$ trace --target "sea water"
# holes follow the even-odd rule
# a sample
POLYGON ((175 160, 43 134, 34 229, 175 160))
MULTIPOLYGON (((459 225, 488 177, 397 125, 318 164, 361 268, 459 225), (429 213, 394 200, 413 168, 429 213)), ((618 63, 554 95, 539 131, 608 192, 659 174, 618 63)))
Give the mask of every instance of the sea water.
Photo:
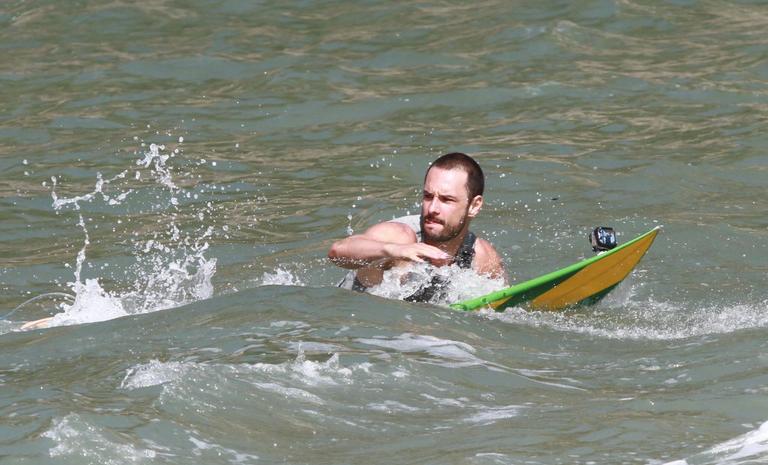
POLYGON ((0 6, 0 102, 0 315, 0 463, 199 463, 740 464, 768 462, 768 405, 766 401, 768 228, 765 187, 768 171, 765 110, 768 94, 768 14, 759 2, 614 1, 457 3, 205 2, 120 4, 91 1, 68 5, 42 0, 0 6), (385 220, 418 212, 423 171, 434 158, 451 150, 474 154, 487 174, 485 205, 471 229, 497 246, 514 283, 591 256, 587 235, 594 226, 612 226, 622 242, 661 224, 664 229, 634 273, 598 305, 553 313, 526 310, 455 312, 444 304, 502 285, 460 270, 442 269, 461 283, 432 305, 403 302, 403 277, 391 272, 373 296, 335 288, 344 273, 325 259, 331 242, 385 220), (53 316, 48 328, 21 332, 23 322, 53 316))

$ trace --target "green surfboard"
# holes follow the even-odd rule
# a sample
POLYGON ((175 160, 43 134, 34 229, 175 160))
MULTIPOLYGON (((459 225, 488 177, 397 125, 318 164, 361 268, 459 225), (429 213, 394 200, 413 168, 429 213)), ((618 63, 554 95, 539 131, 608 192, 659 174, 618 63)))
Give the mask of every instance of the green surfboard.
POLYGON ((471 311, 489 307, 497 311, 503 311, 507 308, 521 305, 536 310, 559 310, 576 305, 586 305, 597 302, 621 282, 634 268, 651 246, 661 227, 656 227, 648 232, 610 250, 556 271, 486 295, 452 304, 451 308, 466 311, 471 311))

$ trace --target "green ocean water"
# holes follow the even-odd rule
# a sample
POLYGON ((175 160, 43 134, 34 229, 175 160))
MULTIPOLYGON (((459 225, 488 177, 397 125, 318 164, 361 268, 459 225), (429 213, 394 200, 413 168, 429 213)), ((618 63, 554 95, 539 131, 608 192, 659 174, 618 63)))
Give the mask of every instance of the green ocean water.
MULTIPOLYGON (((0 360, 0 463, 168 463, 747 464, 768 462, 767 344, 768 184, 768 10, 763 2, 623 1, 553 2, 203 2, 9 1, 0 10, 0 316, 0 360), (414 304, 335 289, 343 273, 324 259, 331 242, 382 220, 417 212, 423 174, 430 161, 451 150, 474 155, 487 173, 486 205, 472 227, 501 251, 512 281, 529 279, 591 255, 586 234, 596 225, 614 226, 624 241, 661 224, 664 229, 636 271, 599 306, 552 314, 515 309, 502 314, 454 312, 440 305, 414 304), (20 332, 22 322, 58 313, 55 328, 20 332)), ((469 279, 463 292, 471 294, 484 284, 469 279)))

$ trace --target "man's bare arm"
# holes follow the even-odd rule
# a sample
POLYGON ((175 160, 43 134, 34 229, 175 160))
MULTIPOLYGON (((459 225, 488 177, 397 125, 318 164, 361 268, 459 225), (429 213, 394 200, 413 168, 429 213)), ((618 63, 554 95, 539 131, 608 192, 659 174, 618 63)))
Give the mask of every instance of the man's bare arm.
POLYGON ((472 266, 478 274, 486 275, 496 279, 500 277, 504 279, 505 285, 509 283, 508 277, 500 256, 492 245, 488 242, 482 239, 478 239, 476 245, 476 258, 472 266))
POLYGON ((405 260, 417 262, 429 261, 434 263, 447 261, 452 258, 440 249, 423 243, 418 243, 416 235, 413 230, 404 224, 393 222, 385 222, 371 227, 363 234, 350 236, 334 243, 329 251, 328 256, 331 261, 338 266, 350 269, 357 269, 371 266, 381 269, 388 269, 396 260, 405 260))

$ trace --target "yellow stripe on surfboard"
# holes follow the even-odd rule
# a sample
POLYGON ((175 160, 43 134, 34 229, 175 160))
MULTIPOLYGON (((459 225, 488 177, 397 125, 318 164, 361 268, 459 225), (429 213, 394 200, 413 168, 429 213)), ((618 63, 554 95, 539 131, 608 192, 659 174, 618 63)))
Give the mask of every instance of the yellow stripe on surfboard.
POLYGON ((576 273, 550 290, 542 294, 531 301, 531 308, 541 310, 557 310, 579 302, 604 291, 618 284, 630 273, 651 246, 658 232, 657 228, 649 234, 627 247, 589 265, 576 273))
POLYGON ((464 311, 471 311, 489 307, 497 311, 502 311, 510 306, 523 305, 529 308, 544 310, 559 310, 573 305, 594 303, 616 286, 619 282, 627 276, 651 246, 660 228, 657 227, 615 248, 558 270, 488 294, 452 304, 451 308, 464 311))

